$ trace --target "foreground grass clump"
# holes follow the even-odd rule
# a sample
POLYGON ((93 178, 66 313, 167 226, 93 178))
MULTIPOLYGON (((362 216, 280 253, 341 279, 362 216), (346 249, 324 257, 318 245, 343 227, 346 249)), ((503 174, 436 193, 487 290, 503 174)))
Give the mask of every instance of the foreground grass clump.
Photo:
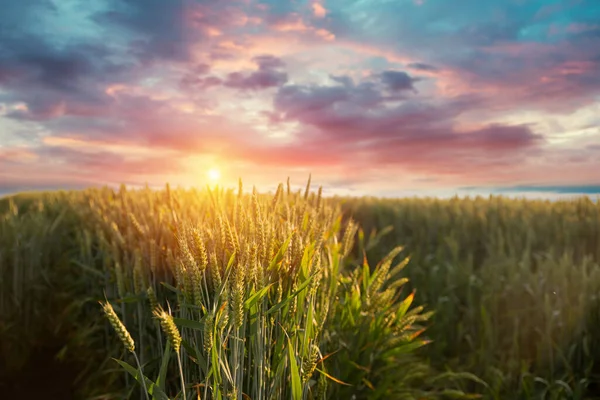
MULTIPOLYGON (((366 262, 357 275, 349 259, 358 227, 350 221, 342 226, 342 216, 338 205, 308 191, 294 193, 280 185, 273 197, 243 194, 241 184, 238 192, 211 189, 204 193, 132 191, 122 189, 117 195, 109 191, 90 192, 91 214, 87 216, 97 222, 95 236, 99 237, 104 270, 109 278, 105 285, 107 298, 121 314, 119 322, 110 314, 111 322, 131 354, 140 359, 140 366, 120 362, 152 395, 161 398, 178 394, 182 398, 320 399, 349 397, 370 398, 427 393, 427 388, 416 387, 406 374, 410 366, 394 370, 400 360, 428 342, 419 338, 424 329, 419 323, 430 318, 421 307, 409 309, 414 295, 401 294, 405 280, 389 281, 407 262, 393 269, 392 264, 399 251, 393 252, 372 270, 366 262)), ((432 386, 429 392, 432 398, 445 395, 432 386)))

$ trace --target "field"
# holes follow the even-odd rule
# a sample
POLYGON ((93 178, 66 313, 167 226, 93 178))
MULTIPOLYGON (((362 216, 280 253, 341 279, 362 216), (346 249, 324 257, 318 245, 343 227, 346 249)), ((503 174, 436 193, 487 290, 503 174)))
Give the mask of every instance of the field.
POLYGON ((513 200, 500 197, 440 200, 430 199, 327 198, 309 187, 305 188, 294 191, 284 184, 271 194, 240 189, 164 190, 91 189, 83 191, 22 194, 0 200, 0 360, 0 390, 5 398, 131 399, 600 399, 600 205, 586 198, 564 201, 513 200))

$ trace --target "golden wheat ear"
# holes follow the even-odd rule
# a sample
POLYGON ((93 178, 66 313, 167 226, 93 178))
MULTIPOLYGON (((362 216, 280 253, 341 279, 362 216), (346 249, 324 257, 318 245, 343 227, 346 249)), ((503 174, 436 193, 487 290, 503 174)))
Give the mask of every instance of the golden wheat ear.
POLYGON ((100 303, 107 318, 112 327, 115 329, 119 338, 125 347, 129 352, 134 353, 135 351, 135 343, 133 339, 128 331, 117 315, 112 306, 108 301, 100 302, 100 303))
POLYGON ((173 317, 167 312, 163 309, 159 307, 153 311, 154 316, 158 319, 160 324, 163 331, 166 335, 169 342, 176 353, 179 353, 180 348, 182 340, 180 333, 177 327, 174 322, 173 317))

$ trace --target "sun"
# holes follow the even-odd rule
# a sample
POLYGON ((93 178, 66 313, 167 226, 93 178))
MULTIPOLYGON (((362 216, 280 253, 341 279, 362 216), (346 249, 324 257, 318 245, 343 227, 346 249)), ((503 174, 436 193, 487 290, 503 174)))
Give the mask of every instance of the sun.
POLYGON ((219 169, 217 168, 212 168, 208 170, 207 175, 210 181, 215 182, 215 183, 219 181, 221 177, 221 174, 219 169))

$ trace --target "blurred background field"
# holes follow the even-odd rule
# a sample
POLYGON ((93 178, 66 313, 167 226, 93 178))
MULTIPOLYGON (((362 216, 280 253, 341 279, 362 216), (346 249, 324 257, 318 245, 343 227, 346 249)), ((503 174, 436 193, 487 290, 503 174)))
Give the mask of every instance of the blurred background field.
POLYGON ((600 313, 598 299, 600 284, 600 204, 587 198, 560 201, 520 200, 500 197, 436 199, 321 198, 320 191, 293 191, 281 184, 276 194, 253 194, 249 191, 215 189, 211 191, 101 189, 16 195, 0 200, 0 349, 1 353, 0 390, 22 398, 142 398, 143 388, 113 358, 137 366, 97 304, 108 300, 130 333, 145 374, 157 387, 152 397, 191 398, 378 398, 600 399, 600 313), (183 342, 177 353, 154 317, 155 301, 172 313, 183 342), (33 386, 31 380, 48 383, 33 386))

